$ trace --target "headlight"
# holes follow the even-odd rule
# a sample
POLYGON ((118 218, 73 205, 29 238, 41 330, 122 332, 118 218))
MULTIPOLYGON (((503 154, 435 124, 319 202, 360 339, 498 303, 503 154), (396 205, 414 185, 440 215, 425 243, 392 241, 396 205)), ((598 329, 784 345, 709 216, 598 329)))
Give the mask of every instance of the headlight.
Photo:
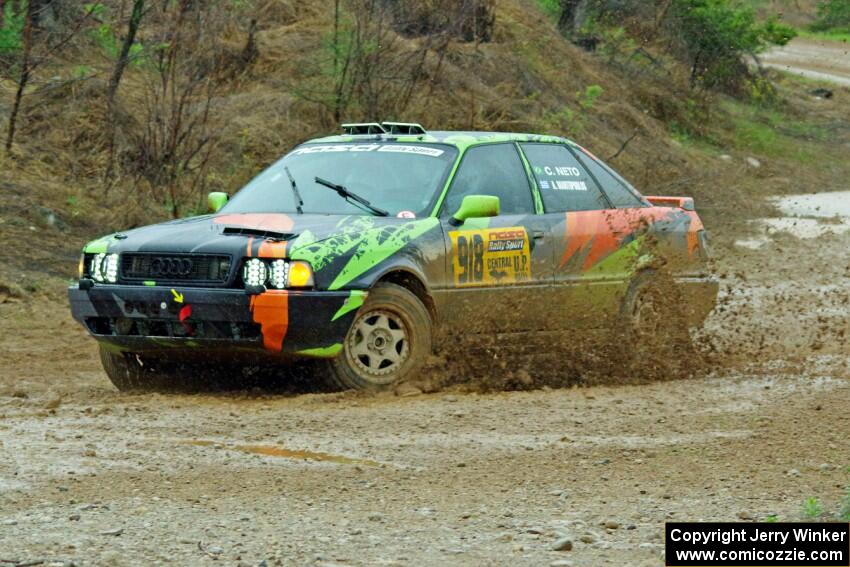
POLYGON ((104 267, 104 276, 107 282, 112 283, 116 283, 118 278, 118 274, 119 254, 108 254, 103 265, 104 267))
POLYGON ((243 281, 246 286, 255 287, 266 285, 274 289, 301 288, 312 288, 314 284, 314 278, 312 269, 309 263, 301 261, 291 261, 282 259, 270 260, 265 260, 253 257, 245 262, 243 270, 243 281))
POLYGON ((284 289, 287 285, 287 280, 289 272, 289 264, 286 260, 276 260, 271 263, 270 282, 273 288, 284 289))
POLYGON ((246 285, 251 286, 261 286, 265 284, 268 278, 268 269, 266 263, 262 260, 255 258, 247 261, 243 269, 243 280, 246 285))
POLYGON ((92 277, 97 281, 102 282, 103 278, 101 271, 101 266, 105 257, 105 254, 96 254, 93 256, 89 271, 92 277))
POLYGON ((119 254, 108 254, 100 253, 93 256, 89 272, 95 281, 111 283, 116 283, 118 278, 119 254))

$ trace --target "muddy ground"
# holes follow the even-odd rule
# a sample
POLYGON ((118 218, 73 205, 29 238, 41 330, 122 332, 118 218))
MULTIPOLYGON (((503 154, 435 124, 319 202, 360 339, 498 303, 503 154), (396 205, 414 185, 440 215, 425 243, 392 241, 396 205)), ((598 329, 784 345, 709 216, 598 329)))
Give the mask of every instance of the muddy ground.
POLYGON ((723 279, 722 301, 700 337, 708 355, 708 376, 647 384, 485 393, 470 392, 468 385, 426 394, 367 396, 350 393, 312 394, 263 390, 192 395, 130 395, 117 393, 100 369, 94 344, 70 318, 65 302, 39 292, 24 300, 0 296, 0 567, 19 564, 96 566, 201 565, 662 565, 663 525, 666 520, 801 520, 803 499, 818 497, 825 520, 838 517, 850 484, 850 363, 848 304, 850 297, 850 212, 827 206, 849 197, 830 196, 811 210, 781 203, 775 219, 754 220, 742 232, 719 237, 717 272, 723 279), (570 538, 572 550, 552 550, 561 538, 570 538))
POLYGON ((71 320, 64 305, 46 302, 8 302, 0 305, 0 561, 87 565, 292 565, 548 565, 563 559, 574 565, 661 565, 663 523, 668 520, 800 519, 803 499, 819 497, 826 518, 837 515, 850 478, 850 349, 846 346, 849 236, 834 218, 811 218, 824 230, 815 238, 761 221, 723 256, 716 270, 725 275, 723 307, 709 319, 706 333, 717 349, 709 377, 654 384, 478 394, 458 389, 410 396, 338 394, 211 393, 200 395, 128 395, 115 392, 98 366, 94 345, 71 320), (572 551, 551 550, 562 536, 573 540, 572 551))

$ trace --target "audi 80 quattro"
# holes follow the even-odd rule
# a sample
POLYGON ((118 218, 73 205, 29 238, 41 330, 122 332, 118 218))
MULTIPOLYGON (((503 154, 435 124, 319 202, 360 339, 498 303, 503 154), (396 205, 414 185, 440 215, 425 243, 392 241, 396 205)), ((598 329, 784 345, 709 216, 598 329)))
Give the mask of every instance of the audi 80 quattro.
MULTIPOLYGON (((388 389, 418 371, 431 352, 435 337, 487 332, 516 333, 574 329, 596 323, 631 329, 700 325, 715 304, 718 286, 708 272, 705 230, 690 197, 645 197, 616 172, 578 144, 557 136, 476 132, 428 132, 416 123, 344 124, 342 134, 311 140, 296 147, 229 199, 226 193, 209 194, 210 213, 112 234, 86 244, 81 257, 79 282, 68 288, 73 315, 98 342, 104 370, 118 389, 154 389, 177 379, 174 363, 191 370, 204 362, 273 364, 301 356, 322 359, 328 379, 340 388, 388 389), (657 290, 661 279, 673 283, 662 294, 657 290)), ((625 342, 641 340, 641 334, 627 333, 625 342)))

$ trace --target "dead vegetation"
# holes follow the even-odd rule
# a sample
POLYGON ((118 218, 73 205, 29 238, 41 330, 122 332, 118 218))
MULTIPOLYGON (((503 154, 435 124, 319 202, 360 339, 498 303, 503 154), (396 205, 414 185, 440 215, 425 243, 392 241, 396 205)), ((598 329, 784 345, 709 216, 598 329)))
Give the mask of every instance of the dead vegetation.
MULTIPOLYGON (((418 120, 428 128, 543 132, 569 136, 611 162, 647 194, 692 194, 710 226, 749 214, 758 204, 753 196, 793 189, 771 148, 782 147, 766 139, 753 146, 750 140, 784 119, 830 130, 831 136, 846 136, 839 108, 846 107, 846 91, 838 90, 828 105, 814 106, 803 84, 785 82, 778 98, 763 105, 689 87, 690 71, 650 37, 658 7, 624 21, 620 28, 601 28, 594 53, 567 41, 552 16, 535 3, 512 0, 389 2, 382 0, 339 0, 332 3, 271 0, 224 3, 103 1, 72 36, 39 65, 23 98, 12 155, 3 158, 0 180, 12 183, 32 203, 50 209, 65 224, 37 230, 39 238, 52 242, 65 258, 74 258, 82 241, 97 234, 199 211, 204 191, 235 191, 261 169, 303 139, 335 131, 342 120, 418 120), (752 154, 765 166, 755 170, 744 162, 752 154), (717 159, 729 153, 732 162, 717 159)), ((796 175, 821 185, 841 175, 818 164, 840 150, 804 128, 780 131, 778 142, 799 144, 807 152, 793 155, 796 175)), ((72 30, 86 13, 77 3, 53 0, 57 16, 42 20, 35 35, 72 30)), ((39 213, 26 206, 3 226, 4 240, 39 226, 39 213)), ((14 103, 15 80, 2 80, 0 121, 8 122, 14 103)), ((69 275, 75 266, 70 261, 62 270, 69 275)))

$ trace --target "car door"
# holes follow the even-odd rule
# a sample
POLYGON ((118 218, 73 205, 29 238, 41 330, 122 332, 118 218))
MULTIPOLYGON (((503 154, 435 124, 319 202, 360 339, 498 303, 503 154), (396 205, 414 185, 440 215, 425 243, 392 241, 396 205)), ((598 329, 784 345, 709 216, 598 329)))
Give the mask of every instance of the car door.
POLYGON ((545 327, 554 269, 554 250, 547 221, 538 211, 529 178, 515 143, 499 143, 471 147, 465 152, 440 209, 440 218, 447 249, 446 262, 447 277, 443 300, 448 331, 487 333, 535 330, 545 327), (450 220, 468 195, 491 195, 500 198, 500 214, 494 217, 468 219, 457 227, 450 220))
POLYGON ((555 295, 561 323, 566 329, 584 329, 598 326, 617 314, 623 294, 640 255, 638 234, 641 230, 640 208, 646 205, 640 198, 625 187, 610 195, 604 191, 596 174, 600 176, 605 170, 580 149, 563 144, 524 143, 521 147, 534 175, 545 211, 553 230, 555 295), (594 169, 588 166, 593 161, 594 169))

